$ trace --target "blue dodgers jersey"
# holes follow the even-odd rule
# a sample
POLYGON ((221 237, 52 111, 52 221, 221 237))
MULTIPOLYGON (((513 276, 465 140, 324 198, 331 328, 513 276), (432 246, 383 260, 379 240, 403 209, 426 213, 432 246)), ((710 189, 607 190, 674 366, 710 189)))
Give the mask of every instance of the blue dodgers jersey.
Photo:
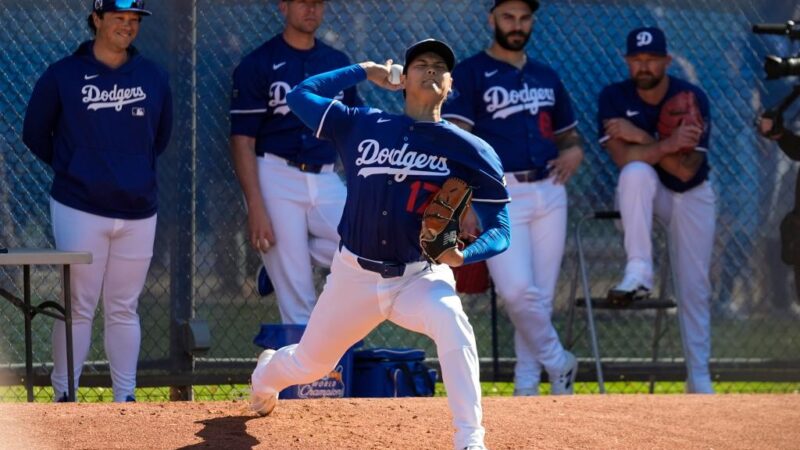
POLYGON ((340 153, 345 169, 347 185, 347 198, 339 232, 345 246, 358 255, 374 260, 407 263, 421 260, 419 236, 423 211, 447 178, 456 177, 463 179, 474 189, 472 201, 506 203, 509 199, 504 184, 501 164, 496 154, 486 142, 448 122, 417 122, 407 116, 389 114, 376 109, 329 107, 320 125, 319 136, 333 141, 340 153))
POLYGON ((702 89, 681 79, 670 76, 668 90, 664 98, 658 105, 652 105, 644 102, 637 93, 635 82, 631 79, 609 85, 601 91, 598 102, 598 127, 601 145, 609 138, 605 134, 603 122, 607 119, 616 118, 625 118, 639 128, 657 138, 657 127, 661 106, 672 97, 684 91, 692 91, 697 98, 705 126, 705 130, 696 149, 704 153, 704 160, 694 177, 688 181, 684 182, 665 171, 658 165, 654 166, 663 185, 674 192, 684 192, 699 185, 707 179, 710 169, 707 156, 711 126, 709 101, 702 89))
POLYGON ((443 108, 443 117, 462 120, 473 126, 472 133, 487 141, 498 154, 506 171, 511 172, 545 168, 550 160, 557 158, 559 153, 554 136, 577 125, 569 96, 555 71, 549 67, 530 59, 521 70, 509 64, 491 57, 485 52, 480 52, 457 65, 452 74, 454 88, 443 108))
POLYGON ((157 210, 157 190, 156 157, 167 148, 172 126, 172 98, 167 72, 130 47, 128 62, 115 69, 109 68, 94 57, 92 40, 82 43, 75 53, 51 65, 36 84, 29 102, 23 128, 23 140, 34 154, 53 168, 54 174, 51 195, 57 201, 73 208, 100 216, 124 219, 140 219, 152 216, 157 210))
MULTIPOLYGON (((255 148, 258 155, 270 153, 292 161, 313 164, 326 164, 335 162, 336 153, 332 145, 314 137, 313 133, 290 110, 286 102, 286 95, 297 84, 311 76, 349 65, 349 59, 345 54, 317 40, 311 50, 298 50, 288 45, 280 33, 246 56, 234 71, 231 101, 231 135, 244 135, 256 138, 255 148)), ((351 107, 362 104, 353 86, 335 97, 351 107)))

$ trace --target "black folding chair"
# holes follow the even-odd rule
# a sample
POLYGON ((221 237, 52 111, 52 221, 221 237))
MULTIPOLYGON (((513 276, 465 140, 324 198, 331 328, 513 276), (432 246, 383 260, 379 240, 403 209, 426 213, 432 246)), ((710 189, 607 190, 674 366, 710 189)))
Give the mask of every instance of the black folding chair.
MULTIPOLYGON (((595 310, 621 311, 628 310, 640 311, 645 310, 656 310, 652 343, 651 362, 656 363, 658 359, 659 342, 666 332, 666 326, 663 330, 666 311, 677 306, 675 302, 667 296, 670 274, 669 255, 665 248, 663 261, 660 267, 660 277, 657 297, 633 302, 629 304, 620 306, 611 302, 605 297, 592 297, 589 279, 589 272, 583 245, 582 232, 586 224, 591 221, 610 221, 621 218, 619 211, 597 211, 580 219, 575 232, 575 237, 578 262, 571 287, 566 339, 567 347, 572 348, 575 343, 574 325, 576 308, 584 308, 586 312, 586 326, 584 330, 588 332, 592 353, 595 363, 598 384, 600 393, 605 393, 603 366, 594 315, 595 310), (577 298, 577 287, 579 277, 582 290, 583 297, 577 298)), ((649 376, 650 383, 649 392, 654 393, 656 376, 654 363, 649 376)), ((653 220, 662 228, 660 222, 653 220)))

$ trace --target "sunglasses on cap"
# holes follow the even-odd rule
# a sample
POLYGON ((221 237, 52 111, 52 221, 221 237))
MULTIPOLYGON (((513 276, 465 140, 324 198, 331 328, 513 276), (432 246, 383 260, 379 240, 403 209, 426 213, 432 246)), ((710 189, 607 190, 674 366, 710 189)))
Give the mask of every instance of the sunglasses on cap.
POLYGON ((146 15, 151 15, 151 12, 145 9, 145 0, 94 0, 94 5, 93 10, 96 12, 134 12, 146 15))

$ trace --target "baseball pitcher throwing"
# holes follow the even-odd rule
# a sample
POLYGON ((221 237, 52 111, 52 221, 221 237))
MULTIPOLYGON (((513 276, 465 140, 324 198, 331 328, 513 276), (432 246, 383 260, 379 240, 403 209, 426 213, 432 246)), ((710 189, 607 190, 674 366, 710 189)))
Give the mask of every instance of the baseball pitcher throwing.
POLYGON ((290 385, 313 381, 331 370, 345 351, 385 320, 426 335, 435 341, 455 427, 455 448, 484 448, 478 357, 473 330, 455 292, 455 281, 449 267, 482 260, 506 250, 510 237, 506 204, 509 200, 499 159, 486 142, 441 119, 439 110, 451 87, 451 73, 456 58, 447 44, 430 39, 414 44, 406 50, 404 73, 398 85, 389 84, 390 64, 381 65, 369 61, 312 77, 296 87, 288 96, 289 107, 320 137, 332 141, 344 162, 347 184, 347 200, 339 229, 341 243, 332 265, 332 270, 299 344, 263 352, 252 376, 252 407, 263 416, 270 413, 277 403, 277 392, 290 385), (371 108, 349 108, 331 96, 366 79, 391 90, 406 89, 405 115, 395 115, 371 108), (472 206, 483 225, 484 232, 461 252, 457 247, 458 226, 454 227, 472 195, 472 206))

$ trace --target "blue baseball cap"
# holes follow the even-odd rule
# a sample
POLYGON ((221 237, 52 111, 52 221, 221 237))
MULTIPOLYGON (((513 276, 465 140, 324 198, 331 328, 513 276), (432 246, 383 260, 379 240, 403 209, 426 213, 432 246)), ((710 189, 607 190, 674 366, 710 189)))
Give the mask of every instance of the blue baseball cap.
POLYGON ((424 53, 431 52, 442 57, 449 71, 452 71, 455 65, 455 60, 456 60, 454 52, 450 46, 443 42, 435 39, 425 39, 412 45, 406 50, 405 57, 405 61, 403 73, 405 74, 410 63, 419 56, 424 53))
POLYGON ((632 56, 641 53, 649 53, 663 56, 667 56, 667 44, 664 32, 658 28, 654 27, 644 27, 635 29, 628 34, 627 39, 627 51, 626 56, 632 56))
MULTIPOLYGON (((539 7, 539 1, 537 0, 520 0, 526 3, 530 7, 532 12, 536 12, 539 7)), ((510 0, 494 0, 494 3, 489 12, 493 11, 498 6, 503 3, 510 0)))
POLYGON ((145 9, 145 0, 93 0, 93 12, 101 13, 110 12, 131 12, 138 13, 142 15, 150 16, 151 12, 145 9))

